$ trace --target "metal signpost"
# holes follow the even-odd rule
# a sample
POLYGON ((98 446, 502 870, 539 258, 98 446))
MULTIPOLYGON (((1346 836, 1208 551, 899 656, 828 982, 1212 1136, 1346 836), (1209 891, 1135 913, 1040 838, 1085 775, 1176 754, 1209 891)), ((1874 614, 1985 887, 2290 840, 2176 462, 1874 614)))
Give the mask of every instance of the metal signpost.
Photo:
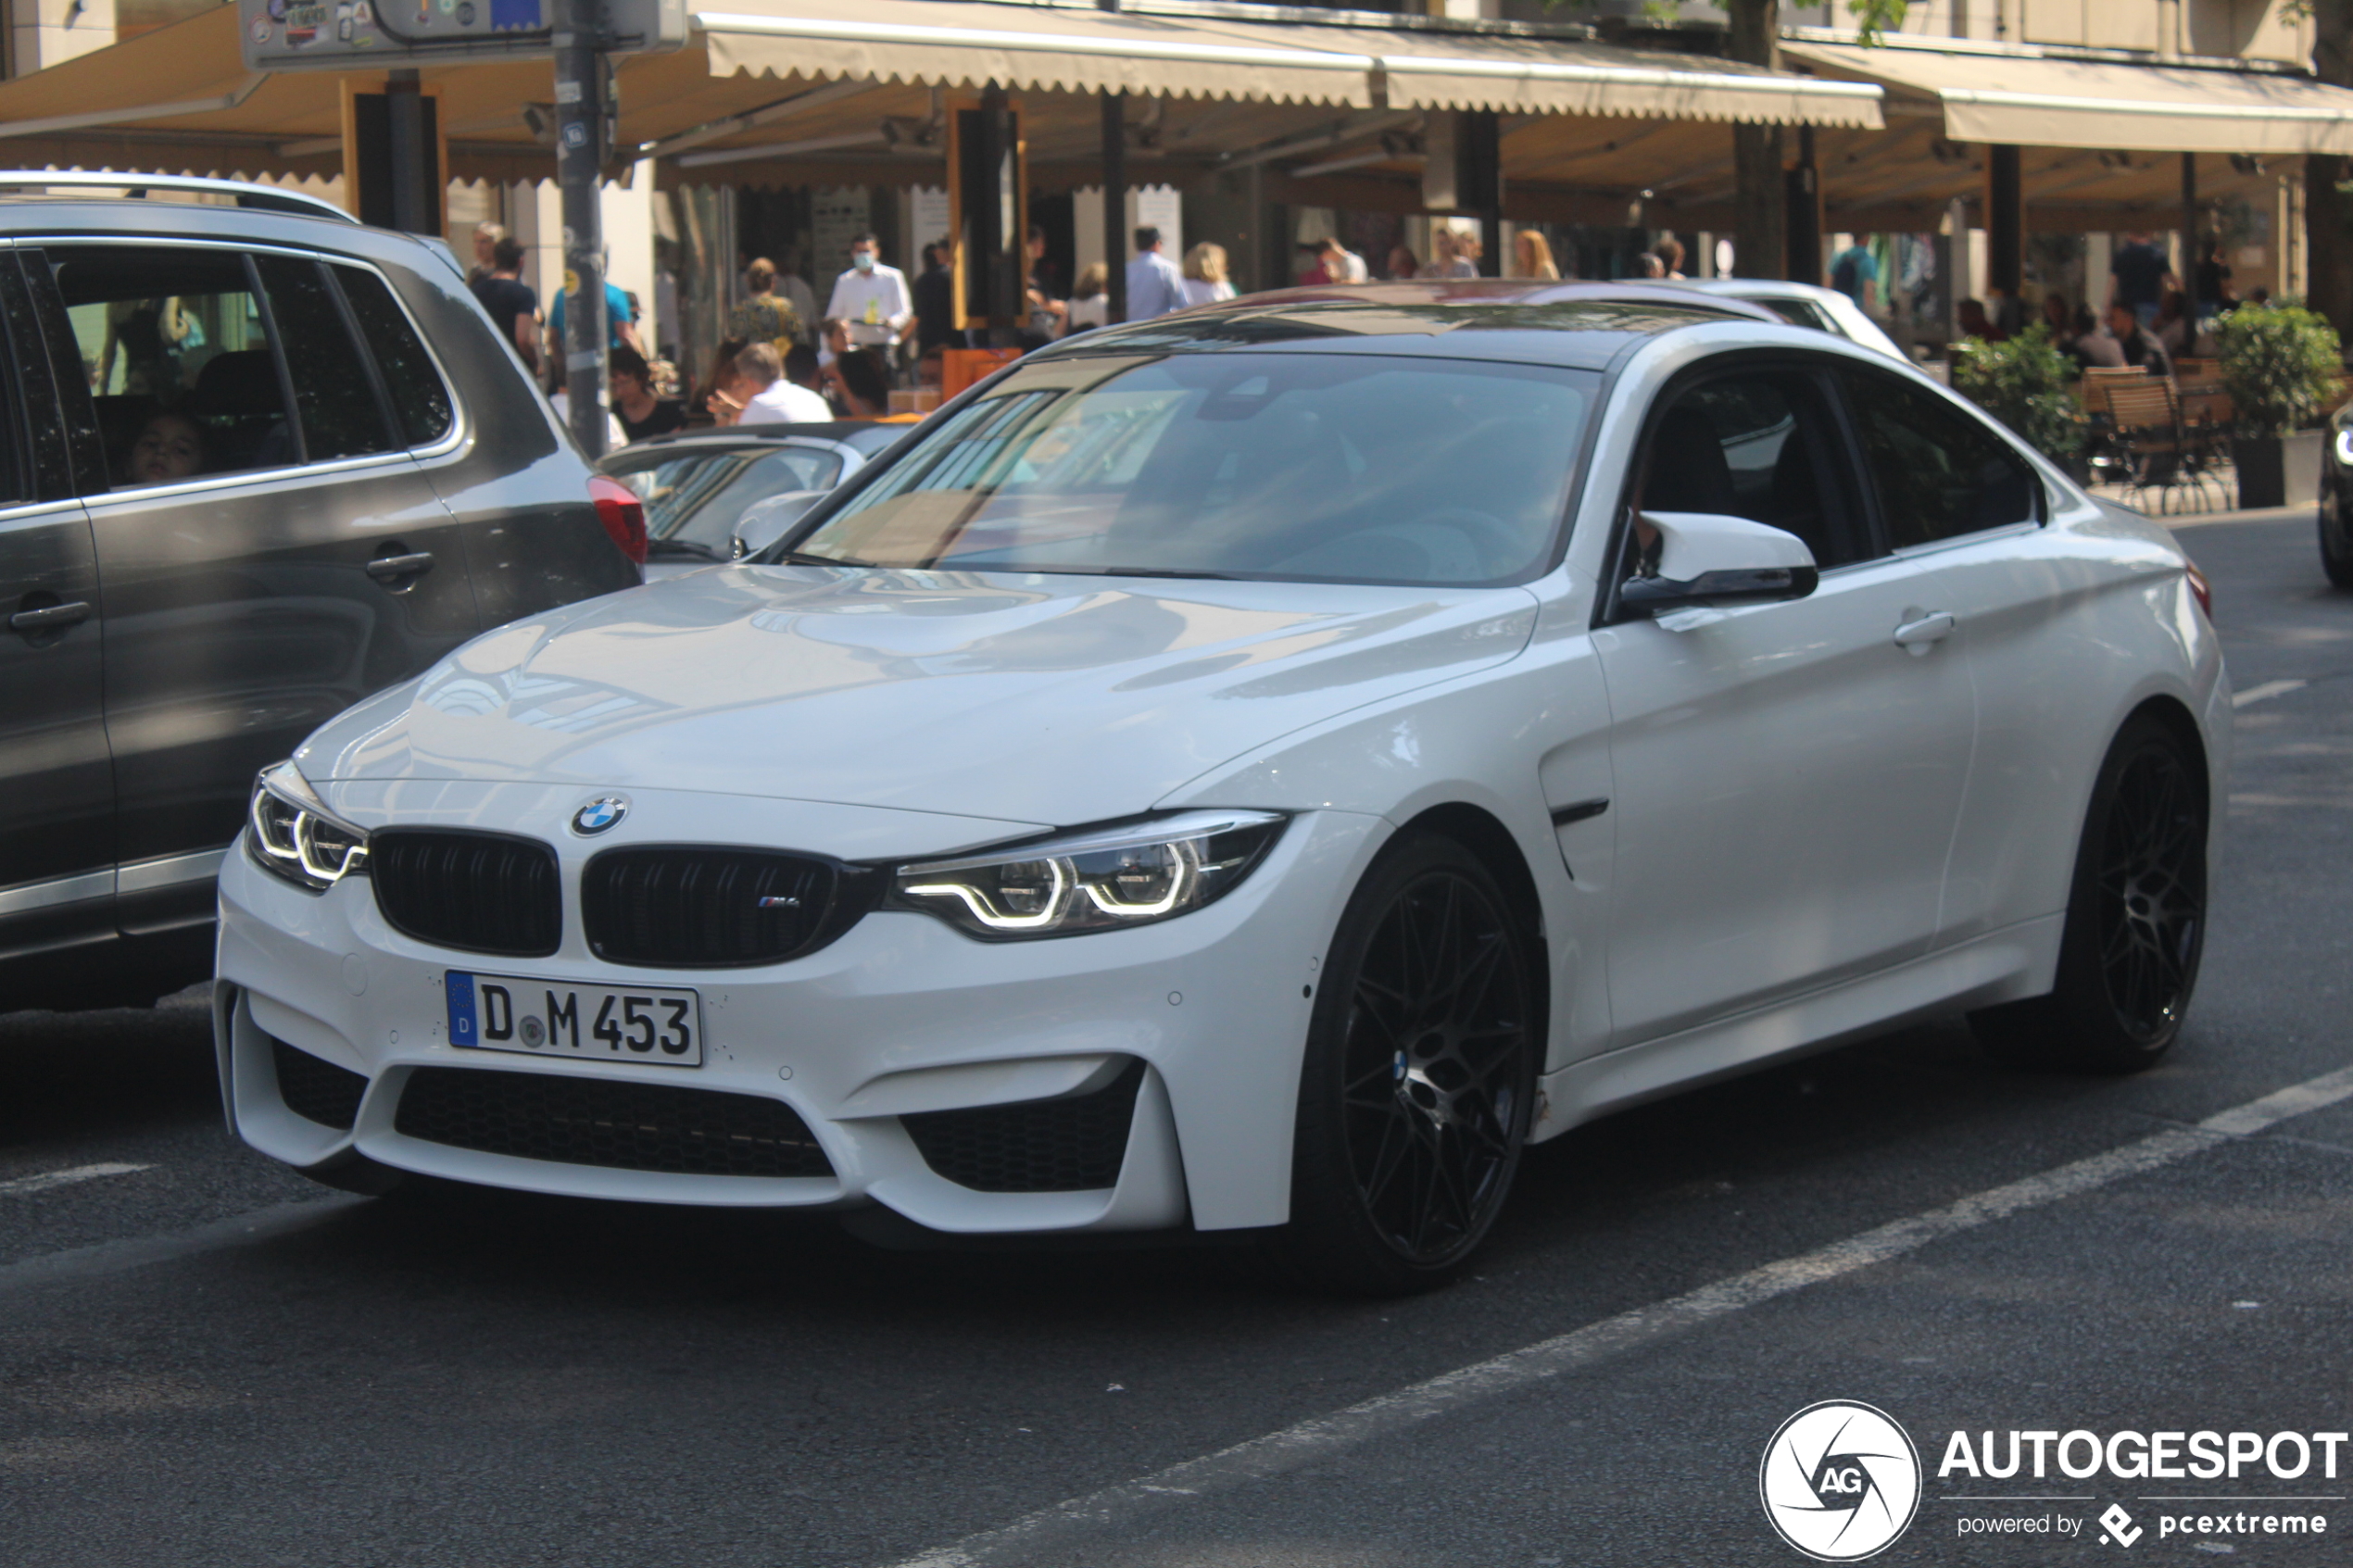
POLYGON ((415 188, 428 166, 422 113, 414 105, 418 68, 497 58, 552 56, 555 69, 557 160, 569 306, 563 353, 571 427, 591 458, 605 452, 608 325, 598 191, 609 142, 609 56, 672 50, 685 44, 688 28, 685 0, 238 0, 245 65, 251 70, 386 71, 396 97, 391 117, 394 206, 405 223, 439 206, 420 204, 415 188))

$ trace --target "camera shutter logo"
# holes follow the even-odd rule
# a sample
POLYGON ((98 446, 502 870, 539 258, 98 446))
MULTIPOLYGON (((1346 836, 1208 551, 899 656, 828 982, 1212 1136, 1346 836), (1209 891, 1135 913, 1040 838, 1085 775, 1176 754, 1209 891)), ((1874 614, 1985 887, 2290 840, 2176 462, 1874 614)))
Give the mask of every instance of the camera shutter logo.
POLYGON ((1871 1557, 1899 1538, 1915 1516, 1921 1492, 1921 1465, 1910 1438, 1894 1420, 1872 1406, 1834 1399, 1809 1406, 1786 1420, 1768 1445, 1759 1472, 1760 1497, 1768 1520, 1789 1546, 1818 1562, 1846 1562, 1871 1557))

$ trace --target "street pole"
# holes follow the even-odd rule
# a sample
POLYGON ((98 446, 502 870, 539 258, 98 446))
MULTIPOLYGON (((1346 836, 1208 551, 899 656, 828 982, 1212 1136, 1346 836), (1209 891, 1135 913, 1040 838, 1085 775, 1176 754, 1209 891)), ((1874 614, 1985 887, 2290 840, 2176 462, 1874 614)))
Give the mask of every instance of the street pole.
POLYGON ((600 213, 600 190, 605 132, 605 19, 603 0, 552 0, 558 169, 566 281, 571 285, 562 353, 571 429, 583 450, 593 459, 605 454, 609 325, 606 307, 600 213))
POLYGON ((394 227, 410 233, 438 233, 438 208, 426 183, 429 165, 420 72, 415 69, 396 68, 386 72, 385 104, 390 146, 390 193, 394 227))

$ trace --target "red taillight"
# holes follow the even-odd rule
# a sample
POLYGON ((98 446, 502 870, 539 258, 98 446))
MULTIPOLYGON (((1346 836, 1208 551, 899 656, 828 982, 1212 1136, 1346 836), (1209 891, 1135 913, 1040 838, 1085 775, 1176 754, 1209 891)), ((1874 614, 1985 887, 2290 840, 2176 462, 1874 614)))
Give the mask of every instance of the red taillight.
POLYGON ((603 526, 623 553, 635 563, 643 566, 648 555, 645 508, 639 496, 623 483, 604 475, 591 475, 588 491, 603 526))
POLYGON ((2209 621, 2213 619, 2211 585, 2205 573, 2193 563, 2185 563, 2185 577, 2192 593, 2209 621))

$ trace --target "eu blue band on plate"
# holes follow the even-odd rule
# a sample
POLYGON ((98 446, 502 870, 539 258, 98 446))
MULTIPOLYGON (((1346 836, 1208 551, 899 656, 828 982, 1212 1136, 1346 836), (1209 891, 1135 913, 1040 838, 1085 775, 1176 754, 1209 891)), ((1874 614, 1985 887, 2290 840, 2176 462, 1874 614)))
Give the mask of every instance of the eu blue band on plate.
POLYGON ((471 973, 449 972, 445 975, 450 1045, 457 1047, 473 1047, 479 1044, 476 1016, 474 979, 471 973))

